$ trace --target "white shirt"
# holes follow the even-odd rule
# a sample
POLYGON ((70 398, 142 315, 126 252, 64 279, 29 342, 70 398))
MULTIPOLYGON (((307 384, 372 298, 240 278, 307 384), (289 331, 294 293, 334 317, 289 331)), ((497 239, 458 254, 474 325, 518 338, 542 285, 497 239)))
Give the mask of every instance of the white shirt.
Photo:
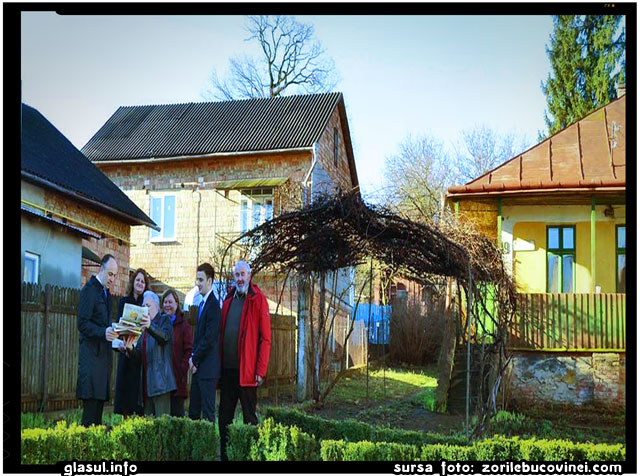
MULTIPOLYGON (((213 285, 212 287, 206 294, 203 298, 202 300, 205 304, 209 296, 212 293, 213 289, 213 285)), ((204 304, 203 307, 204 309, 204 304)))

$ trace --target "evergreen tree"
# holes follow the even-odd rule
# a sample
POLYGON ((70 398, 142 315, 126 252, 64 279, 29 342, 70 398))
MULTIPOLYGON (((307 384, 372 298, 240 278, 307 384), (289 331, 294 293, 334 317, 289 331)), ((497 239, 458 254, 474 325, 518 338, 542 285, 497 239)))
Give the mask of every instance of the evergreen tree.
POLYGON ((547 110, 544 114, 549 136, 562 129, 616 98, 616 84, 623 84, 625 80, 625 31, 618 32, 622 17, 613 15, 554 15, 554 29, 551 39, 551 44, 545 49, 551 62, 552 70, 542 87, 547 99, 547 110))

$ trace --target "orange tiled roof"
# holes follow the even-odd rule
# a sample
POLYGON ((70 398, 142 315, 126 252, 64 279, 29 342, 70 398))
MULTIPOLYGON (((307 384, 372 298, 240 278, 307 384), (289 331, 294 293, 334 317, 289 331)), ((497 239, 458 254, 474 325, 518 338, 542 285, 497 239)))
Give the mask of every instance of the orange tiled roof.
POLYGON ((626 95, 625 95, 604 106, 491 171, 461 186, 453 186, 448 189, 450 195, 473 193, 529 191, 535 190, 625 187, 626 183, 625 167, 626 147, 626 95))

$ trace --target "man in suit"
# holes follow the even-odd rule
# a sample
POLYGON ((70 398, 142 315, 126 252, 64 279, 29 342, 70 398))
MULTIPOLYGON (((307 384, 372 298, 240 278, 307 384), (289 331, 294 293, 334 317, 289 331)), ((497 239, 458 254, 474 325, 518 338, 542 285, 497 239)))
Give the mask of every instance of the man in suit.
POLYGON ((203 299, 200 303, 192 355, 189 361, 189 367, 192 373, 191 391, 189 409, 189 417, 194 420, 203 417, 211 422, 215 422, 215 410, 217 381, 220 377, 220 361, 219 340, 221 324, 221 315, 219 302, 212 291, 214 274, 213 267, 208 263, 204 263, 197 267, 196 284, 203 299))
POLYGON ((109 291, 113 286, 118 269, 117 261, 111 254, 107 254, 102 258, 100 269, 81 290, 79 299, 77 321, 79 332, 79 354, 77 388, 76 394, 77 398, 83 401, 82 426, 101 425, 104 402, 109 399, 112 352, 110 343, 119 336, 111 326, 112 320, 110 316, 111 304, 111 298, 109 291))

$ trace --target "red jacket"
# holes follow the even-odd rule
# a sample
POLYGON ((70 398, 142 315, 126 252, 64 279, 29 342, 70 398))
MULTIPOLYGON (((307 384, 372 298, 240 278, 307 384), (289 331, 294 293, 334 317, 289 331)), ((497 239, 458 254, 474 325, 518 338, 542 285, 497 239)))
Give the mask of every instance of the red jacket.
POLYGON ((193 350, 193 335, 191 326, 181 312, 177 310, 176 315, 176 319, 173 326, 173 337, 172 360, 174 374, 177 388, 174 394, 179 397, 187 398, 188 394, 187 385, 187 377, 189 366, 188 362, 193 350))
MULTIPOLYGON (((266 297, 256 285, 250 283, 241 316, 238 338, 239 372, 240 387, 257 387, 256 374, 264 379, 267 374, 271 344, 271 333, 270 316, 266 297)), ((226 320, 235 290, 235 286, 229 292, 223 302, 220 341, 221 356, 224 339, 224 333, 226 325, 226 320)))

